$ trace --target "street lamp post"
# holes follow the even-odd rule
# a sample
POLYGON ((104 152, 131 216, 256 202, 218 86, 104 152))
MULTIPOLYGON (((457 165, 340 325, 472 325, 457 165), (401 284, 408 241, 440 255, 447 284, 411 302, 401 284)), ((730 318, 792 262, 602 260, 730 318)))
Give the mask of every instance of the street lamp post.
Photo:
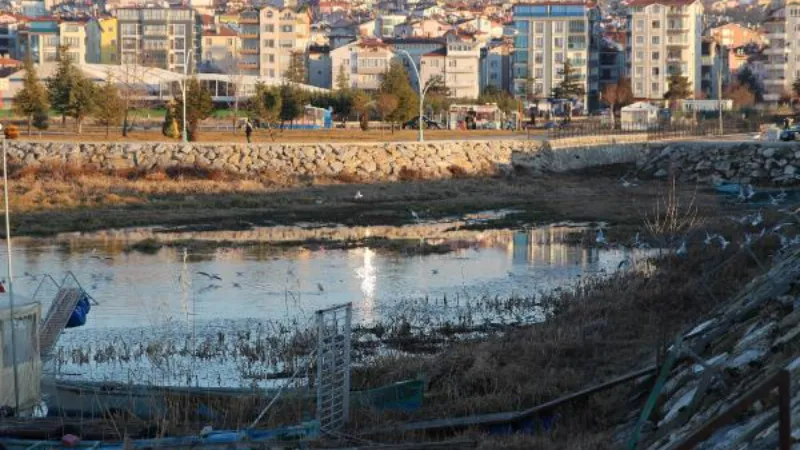
MULTIPOLYGON (((9 309, 10 318, 9 325, 11 328, 10 336, 11 340, 11 353, 13 368, 14 400, 15 408, 15 412, 19 412, 20 403, 19 394, 19 378, 17 365, 16 330, 14 324, 14 288, 12 265, 12 248, 10 230, 10 221, 9 198, 7 166, 7 141, 4 134, 2 136, 2 157, 4 202, 5 212, 5 226, 7 253, 7 273, 8 277, 9 309)), ((2 133, 3 126, 0 124, 0 133, 2 133)))
POLYGON ((184 58, 184 74, 183 79, 181 84, 182 88, 182 142, 187 144, 188 138, 186 124, 186 85, 188 74, 188 67, 191 62, 191 58, 192 50, 186 50, 184 58))
POLYGON ((424 142, 424 134, 423 130, 424 124, 423 118, 424 106, 424 98, 427 88, 427 87, 423 85, 419 71, 413 59, 407 50, 398 50, 398 52, 404 55, 408 58, 413 69, 418 82, 419 107, 418 126, 418 142, 424 142))
POLYGON ((722 105, 722 81, 723 61, 722 54, 723 48, 720 44, 716 46, 718 55, 717 86, 718 108, 719 134, 721 137, 724 133, 724 125, 722 105))

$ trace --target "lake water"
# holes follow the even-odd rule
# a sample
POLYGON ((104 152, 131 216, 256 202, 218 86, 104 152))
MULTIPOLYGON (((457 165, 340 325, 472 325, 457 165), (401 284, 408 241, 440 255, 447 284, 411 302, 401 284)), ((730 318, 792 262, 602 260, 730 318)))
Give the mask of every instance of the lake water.
MULTIPOLYGON (((394 316, 410 305, 427 304, 428 314, 456 315, 460 307, 481 298, 503 298, 534 295, 574 284, 582 276, 613 272, 630 255, 627 249, 588 249, 565 244, 565 237, 576 229, 565 227, 548 227, 522 231, 501 230, 473 231, 458 229, 462 223, 443 223, 401 227, 353 228, 325 227, 276 227, 241 232, 181 233, 157 234, 161 241, 188 239, 227 241, 226 246, 197 253, 167 246, 152 254, 124 250, 132 243, 154 235, 154 230, 128 230, 85 235, 65 235, 52 239, 20 239, 15 242, 13 259, 16 276, 15 292, 32 295, 45 272, 57 278, 71 270, 99 304, 93 307, 85 327, 66 330, 59 342, 61 356, 58 370, 66 377, 125 381, 149 372, 151 382, 183 384, 244 385, 249 377, 230 375, 230 362, 208 361, 188 363, 193 375, 154 374, 154 360, 144 355, 137 361, 95 357, 108 342, 125 342, 126 346, 144 346, 173 339, 178 347, 190 337, 195 343, 221 332, 231 333, 272 323, 291 323, 295 329, 310 325, 314 310, 352 301, 356 323, 370 324, 394 316), (370 236, 423 240, 434 244, 447 243, 458 248, 451 253, 409 256, 377 248, 327 249, 323 244, 312 249, 241 246, 236 242, 301 240, 306 239, 356 239, 370 236), (75 357, 76 348, 87 352, 88 360, 75 357)), ((163 370, 178 371, 173 366, 163 370)))

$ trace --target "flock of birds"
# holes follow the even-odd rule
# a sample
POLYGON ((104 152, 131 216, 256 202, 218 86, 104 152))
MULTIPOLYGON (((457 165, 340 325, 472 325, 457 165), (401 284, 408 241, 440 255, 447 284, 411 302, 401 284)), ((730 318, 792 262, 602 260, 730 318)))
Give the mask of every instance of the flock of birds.
MULTIPOLYGON (((797 215, 800 209, 792 210, 785 208, 777 211, 795 219, 795 222, 782 222, 768 228, 764 222, 764 216, 762 210, 739 217, 728 217, 733 221, 745 227, 756 229, 761 228, 757 233, 745 232, 742 240, 739 244, 743 247, 749 247, 756 241, 770 234, 777 236, 782 250, 791 246, 800 245, 800 234, 790 237, 780 232, 784 228, 795 225, 800 225, 800 219, 797 215)), ((717 245, 724 251, 731 243, 722 233, 711 233, 707 231, 702 243, 706 247, 717 245)), ((739 188, 736 198, 740 203, 750 202, 758 193, 750 183, 739 188)), ((788 198, 788 194, 784 188, 775 195, 771 193, 766 194, 770 206, 776 207, 784 204, 788 198)), ((689 246, 688 238, 683 237, 675 249, 675 255, 684 256, 688 254, 689 246)), ((597 232, 594 242, 601 247, 610 246, 604 231, 601 227, 597 232)), ((651 245, 641 240, 638 232, 631 242, 630 247, 637 249, 649 249, 651 245)), ((627 189, 638 185, 629 181, 624 177, 620 177, 620 184, 627 189)), ((621 268, 626 264, 626 260, 619 264, 621 268)))

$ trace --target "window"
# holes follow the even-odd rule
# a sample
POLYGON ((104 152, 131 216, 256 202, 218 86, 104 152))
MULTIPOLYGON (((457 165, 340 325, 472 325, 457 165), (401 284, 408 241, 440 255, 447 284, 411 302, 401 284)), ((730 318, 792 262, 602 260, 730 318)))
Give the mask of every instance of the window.
POLYGON ((451 60, 448 62, 448 66, 451 67, 455 68, 457 65, 457 60, 451 60))
POLYGON ((167 25, 146 25, 143 27, 144 35, 167 35, 167 25))
POLYGON ((635 75, 638 77, 642 77, 644 73, 644 68, 640 66, 637 66, 635 69, 635 75))
POLYGON ((136 24, 121 24, 121 34, 124 35, 134 35, 138 34, 138 25, 136 24))
POLYGON ((554 56, 554 61, 559 64, 562 64, 564 60, 564 56, 562 52, 556 52, 554 56))
POLYGON ((291 33, 293 30, 293 26, 291 25, 284 25, 281 27, 281 31, 285 33, 291 33))
POLYGON ((540 79, 542 79, 544 75, 543 74, 543 69, 541 68, 536 68, 535 71, 535 78, 540 79))
POLYGON ((206 44, 207 46, 211 46, 212 44, 212 40, 211 38, 207 38, 206 40, 206 44))
POLYGON ((270 63, 274 63, 275 61, 275 55, 270 54, 269 56, 268 54, 268 62, 270 63))
POLYGON ((544 23, 542 22, 535 22, 534 27, 535 33, 538 34, 543 34, 544 32, 544 23))
POLYGON ((661 7, 658 5, 654 5, 652 8, 652 13, 656 14, 660 14, 661 12, 661 7))
POLYGON ((652 69, 652 75, 656 77, 660 76, 660 69, 659 67, 655 67, 653 68, 652 69))
POLYGON ((543 53, 535 53, 534 58, 534 62, 537 64, 543 64, 543 53))
POLYGON ((185 38, 175 38, 173 41, 173 50, 185 50, 185 38))
POLYGON ((638 20, 636 21, 636 25, 635 27, 636 31, 644 31, 644 20, 638 20))
POLYGON ((273 33, 274 31, 274 25, 272 24, 268 24, 264 26, 264 31, 268 33, 273 33))
POLYGON ((651 44, 654 45, 660 45, 660 36, 652 36, 651 39, 651 44))
POLYGON ((564 39, 562 38, 555 38, 554 41, 554 47, 558 49, 563 48, 564 44, 564 39))
POLYGON ((659 90, 660 86, 659 83, 652 83, 651 89, 653 93, 658 93, 660 89, 659 90))
POLYGON ((554 25, 554 32, 559 34, 564 33, 564 23, 562 22, 555 22, 554 25))
POLYGON ((226 43, 227 43, 228 46, 233 46, 233 39, 227 39, 226 43))
POLYGON ((636 44, 639 45, 644 45, 645 40, 645 36, 643 35, 637 35, 636 38, 636 44))
MULTIPOLYGON (((269 77, 274 78, 275 76, 275 70, 273 69, 269 69, 269 77)), ((271 13, 270 14, 271 16, 271 13)))
POLYGON ((643 83, 641 82, 637 82, 635 85, 635 94, 640 96, 644 95, 643 83))
POLYGON ((184 24, 176 24, 172 25, 172 33, 176 35, 185 35, 186 33, 186 25, 184 24))
POLYGON ((644 59, 644 52, 642 51, 637 51, 636 54, 635 60, 638 61, 643 61, 644 59))
POLYGON ((269 40, 264 40, 264 47, 269 48, 274 48, 275 46, 275 41, 271 39, 267 39, 269 40))
POLYGON ((652 52, 652 57, 650 58, 654 61, 658 61, 660 58, 660 52, 652 52))
POLYGON ((651 22, 651 29, 660 29, 660 21, 656 20, 655 20, 651 22))

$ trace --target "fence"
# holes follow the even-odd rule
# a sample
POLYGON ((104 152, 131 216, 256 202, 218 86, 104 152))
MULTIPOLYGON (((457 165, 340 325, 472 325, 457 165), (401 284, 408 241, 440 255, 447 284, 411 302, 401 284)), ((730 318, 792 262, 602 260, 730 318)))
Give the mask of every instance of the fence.
POLYGON ((741 119, 724 119, 722 131, 718 120, 704 120, 696 122, 660 123, 652 127, 645 129, 638 125, 623 126, 619 124, 615 127, 596 119, 591 119, 557 124, 548 130, 549 139, 554 139, 589 136, 620 135, 634 134, 643 136, 649 141, 677 138, 717 136, 724 134, 736 134, 758 132, 759 122, 758 120, 746 121, 741 119))

